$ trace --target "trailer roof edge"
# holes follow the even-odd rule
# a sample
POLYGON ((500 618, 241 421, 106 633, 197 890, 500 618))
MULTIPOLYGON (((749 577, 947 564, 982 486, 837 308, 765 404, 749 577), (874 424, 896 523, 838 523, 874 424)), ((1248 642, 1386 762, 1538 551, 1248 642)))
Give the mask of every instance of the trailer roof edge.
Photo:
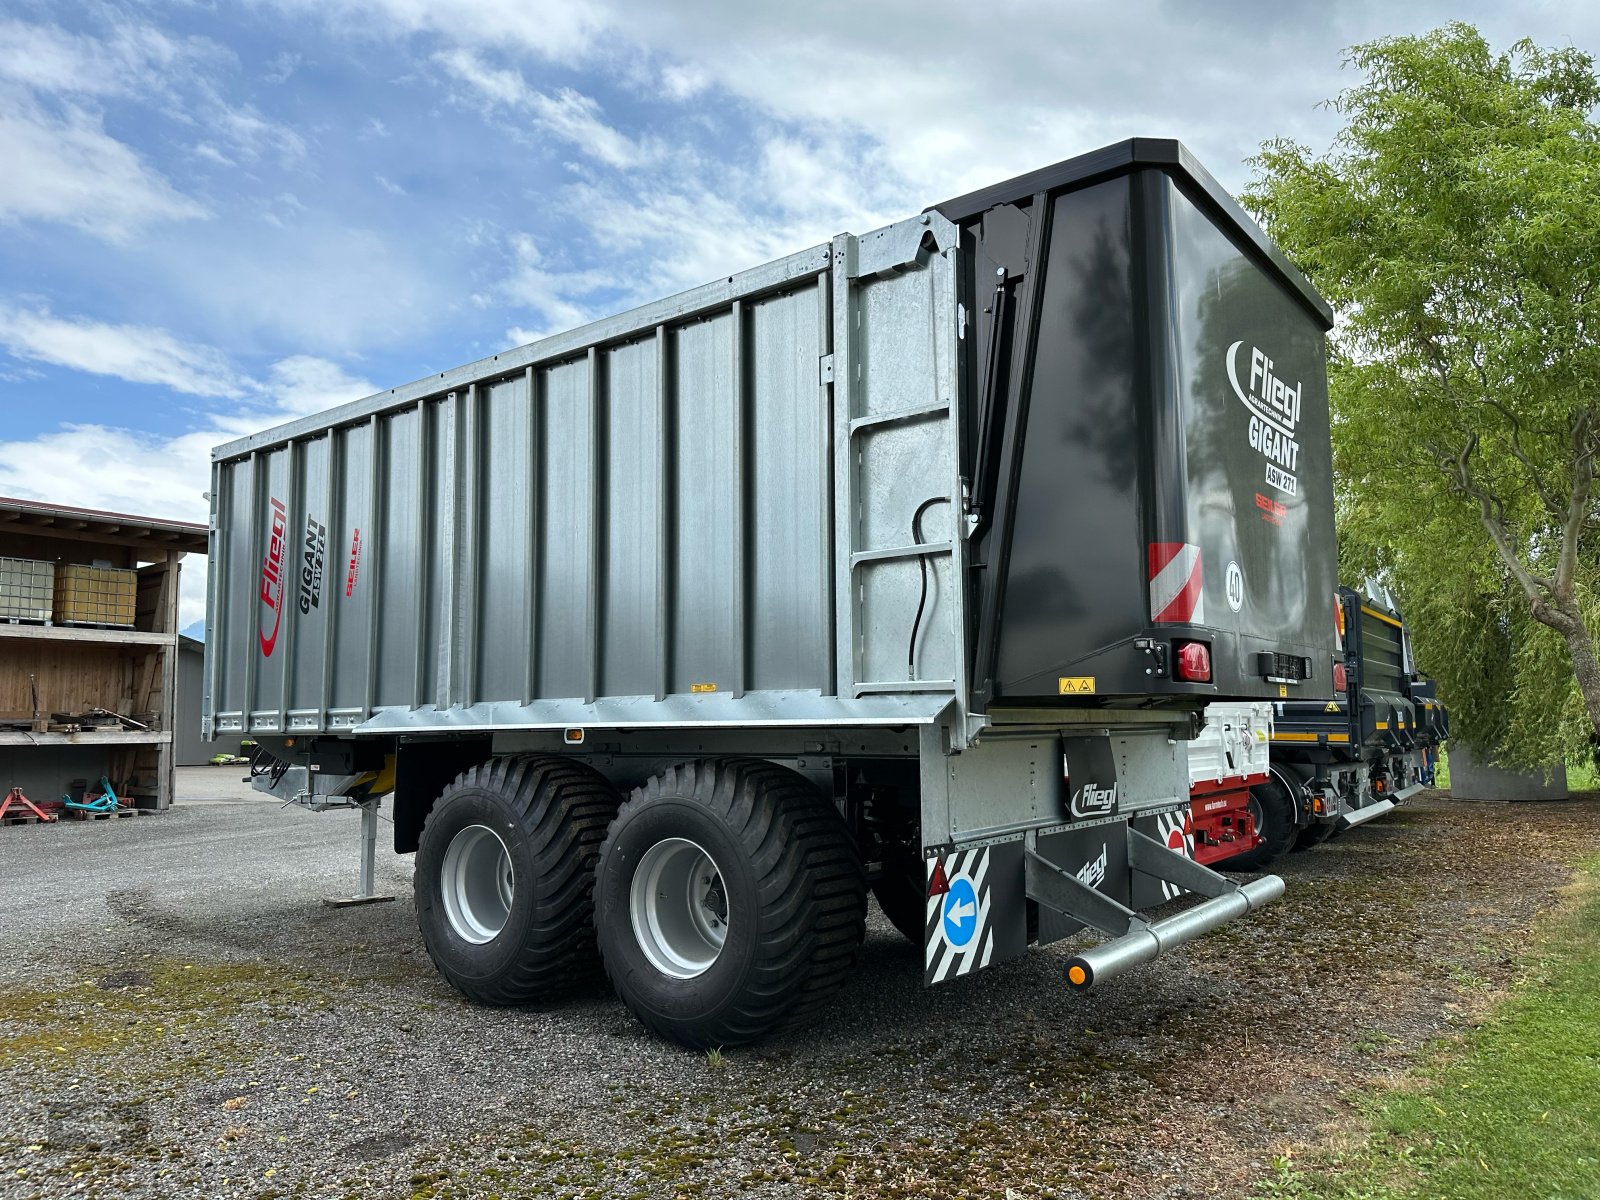
POLYGON ((728 305, 731 301, 791 286, 829 270, 833 245, 829 241, 682 292, 432 375, 232 440, 213 449, 212 462, 224 462, 281 446, 302 437, 312 437, 467 386, 579 354, 591 344, 623 340, 640 336, 655 326, 728 305))
POLYGON ((1154 167, 1190 181, 1214 216, 1223 219, 1277 274, 1282 282, 1330 329, 1334 318, 1331 306, 1259 225, 1178 139, 1130 138, 928 207, 958 224, 994 207, 1040 193, 1084 186, 1146 167, 1154 167))

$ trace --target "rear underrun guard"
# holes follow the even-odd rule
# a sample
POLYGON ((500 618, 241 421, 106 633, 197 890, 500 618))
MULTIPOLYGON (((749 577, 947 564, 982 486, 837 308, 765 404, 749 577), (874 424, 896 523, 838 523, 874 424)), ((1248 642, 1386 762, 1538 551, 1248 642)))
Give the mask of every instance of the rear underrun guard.
MULTIPOLYGON (((1397 800, 1407 798, 1409 793, 1403 792, 1393 799, 1385 799, 1373 802, 1356 809, 1347 810, 1341 814, 1340 821, 1345 828, 1352 828, 1384 815, 1395 808, 1397 800)), ((1417 791, 1422 790, 1418 786, 1417 791)))
POLYGON ((1202 902, 1172 917, 1150 922, 1131 909, 1087 885, 1030 849, 1025 854, 1025 892, 1030 899, 1110 936, 1111 940, 1090 948, 1068 961, 1065 974, 1069 985, 1080 991, 1195 939, 1284 895, 1283 879, 1273 874, 1242 884, 1197 863, 1136 830, 1126 825, 1128 861, 1132 870, 1205 897, 1202 902))

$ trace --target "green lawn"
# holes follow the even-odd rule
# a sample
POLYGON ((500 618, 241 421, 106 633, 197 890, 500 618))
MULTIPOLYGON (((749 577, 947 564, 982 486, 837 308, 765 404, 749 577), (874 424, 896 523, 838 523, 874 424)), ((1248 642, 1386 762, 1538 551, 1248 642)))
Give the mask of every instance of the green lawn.
POLYGON ((1434 1047, 1409 1084, 1368 1101, 1371 1136, 1358 1150, 1309 1163, 1279 1162, 1275 1176, 1257 1186, 1259 1195, 1317 1200, 1534 1200, 1594 1200, 1600 1196, 1600 857, 1586 863, 1559 911, 1544 922, 1515 988, 1484 1024, 1460 1041, 1434 1047))

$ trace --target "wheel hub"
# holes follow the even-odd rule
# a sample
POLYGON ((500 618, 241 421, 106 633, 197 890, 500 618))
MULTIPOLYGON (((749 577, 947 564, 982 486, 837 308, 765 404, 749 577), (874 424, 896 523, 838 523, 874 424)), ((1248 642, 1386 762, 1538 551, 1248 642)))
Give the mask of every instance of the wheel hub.
POLYGON ((457 832, 446 849, 441 872, 441 891, 446 917, 453 931, 465 941, 475 944, 485 944, 498 936, 507 923, 515 890, 514 873, 508 849, 495 831, 484 825, 470 825, 457 832))
POLYGON ((674 978, 687 979, 701 975, 717 961, 726 938, 730 915, 725 883, 713 859, 699 844, 684 838, 668 838, 653 845, 641 859, 630 886, 630 915, 634 934, 645 957, 659 971, 674 978))

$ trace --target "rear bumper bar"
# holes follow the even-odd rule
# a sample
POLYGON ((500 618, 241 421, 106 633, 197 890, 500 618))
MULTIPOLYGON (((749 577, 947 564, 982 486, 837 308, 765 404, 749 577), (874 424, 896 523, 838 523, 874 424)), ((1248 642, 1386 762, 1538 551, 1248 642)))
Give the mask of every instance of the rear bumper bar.
MULTIPOLYGON (((1340 819, 1345 829, 1352 828, 1384 815, 1393 810, 1397 802, 1392 799, 1385 799, 1342 814, 1340 819)), ((1404 799, 1408 792, 1398 793, 1398 798, 1404 799)))
POLYGON ((1241 884, 1202 865, 1128 826, 1128 864, 1135 871, 1207 898, 1178 915, 1153 922, 1086 884, 1030 849, 1025 856, 1027 897, 1090 927, 1112 936, 1110 940, 1086 950, 1068 961, 1065 972, 1068 985, 1080 991, 1191 941, 1281 897, 1286 889, 1282 879, 1271 875, 1241 884))
POLYGON ((1268 875, 1239 886, 1228 894, 1209 899, 1177 915, 1147 924, 1124 935, 1085 950, 1067 964, 1068 985, 1082 990, 1193 940, 1278 899, 1284 894, 1285 885, 1280 876, 1268 875))

